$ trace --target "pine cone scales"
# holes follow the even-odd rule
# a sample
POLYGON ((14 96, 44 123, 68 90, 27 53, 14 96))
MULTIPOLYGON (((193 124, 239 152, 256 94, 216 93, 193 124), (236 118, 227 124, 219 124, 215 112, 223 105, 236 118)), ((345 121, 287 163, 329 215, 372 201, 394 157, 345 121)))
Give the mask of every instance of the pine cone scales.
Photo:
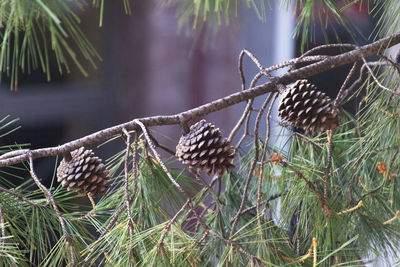
POLYGON ((103 195, 107 187, 107 183, 109 179, 108 172, 105 167, 100 158, 94 156, 93 150, 87 150, 83 147, 71 152, 72 159, 68 161, 64 158, 57 169, 57 181, 61 183, 63 187, 67 187, 67 191, 74 190, 79 193, 85 194, 90 193, 93 195, 103 195))
POLYGON ((176 148, 176 155, 180 161, 189 166, 196 168, 200 171, 204 169, 206 170, 208 175, 212 173, 217 173, 221 176, 226 169, 226 172, 235 167, 232 163, 235 151, 226 138, 222 139, 220 132, 220 130, 210 123, 206 123, 206 120, 201 120, 190 127, 190 132, 180 138, 179 142, 176 148))
POLYGON ((287 121, 296 127, 305 129, 307 131, 315 133, 319 130, 332 129, 336 129, 339 123, 338 118, 338 109, 334 107, 332 101, 329 96, 325 95, 325 93, 318 91, 315 85, 311 84, 306 80, 298 80, 289 88, 285 92, 282 96, 278 108, 278 113, 281 118, 287 121))

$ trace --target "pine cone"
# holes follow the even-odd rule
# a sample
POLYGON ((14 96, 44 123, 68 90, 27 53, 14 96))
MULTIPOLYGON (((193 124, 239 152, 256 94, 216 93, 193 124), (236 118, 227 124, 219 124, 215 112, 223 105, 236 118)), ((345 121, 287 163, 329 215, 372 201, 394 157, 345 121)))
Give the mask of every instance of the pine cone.
POLYGON ((311 84, 306 80, 298 80, 289 88, 285 92, 282 96, 278 108, 278 113, 281 118, 287 121, 296 127, 305 129, 308 133, 310 131, 315 134, 319 130, 331 129, 333 130, 337 128, 339 123, 338 118, 338 109, 334 107, 332 101, 329 96, 325 95, 325 93, 318 91, 315 85, 311 84))
POLYGON ((190 132, 180 138, 179 142, 176 148, 176 155, 180 161, 189 166, 196 168, 200 171, 204 169, 206 170, 208 175, 212 173, 217 173, 221 176, 225 170, 229 172, 234 166, 232 163, 234 157, 235 151, 226 138, 222 139, 221 137, 220 130, 210 123, 206 123, 206 120, 201 120, 190 127, 190 132))
POLYGON ((107 183, 109 179, 108 172, 105 167, 100 158, 94 156, 93 150, 87 150, 83 147, 70 152, 72 159, 68 160, 64 157, 57 169, 57 181, 61 183, 63 187, 67 187, 68 192, 72 189, 79 193, 85 194, 90 193, 93 195, 103 195, 108 186, 107 183))

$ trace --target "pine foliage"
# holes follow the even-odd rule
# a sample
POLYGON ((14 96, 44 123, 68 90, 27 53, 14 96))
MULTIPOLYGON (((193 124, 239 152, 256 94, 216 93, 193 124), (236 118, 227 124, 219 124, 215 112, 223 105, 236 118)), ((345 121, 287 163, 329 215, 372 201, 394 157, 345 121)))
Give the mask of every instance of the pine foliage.
POLYGON ((79 24, 81 20, 74 10, 75 8, 83 9, 84 5, 80 0, 67 1, 57 0, 53 1, 43 0, 20 0, 16 1, 10 0, 5 0, 0 2, 0 37, 1 41, 0 52, 0 73, 4 73, 11 78, 11 89, 18 90, 18 72, 30 74, 34 70, 39 69, 46 74, 48 82, 50 79, 50 68, 56 68, 60 73, 69 72, 71 61, 86 77, 87 73, 81 62, 81 58, 87 61, 95 68, 95 63, 100 57, 93 46, 82 31, 79 24), (56 66, 50 66, 49 55, 54 55, 56 59, 56 66))
MULTIPOLYGON (((363 266, 368 260, 391 256, 399 261, 400 218, 400 127, 399 94, 396 90, 400 85, 400 70, 398 64, 386 56, 381 56, 380 60, 363 64, 360 73, 350 73, 360 77, 353 90, 338 90, 337 106, 344 101, 357 101, 358 111, 353 116, 341 108, 339 128, 314 135, 296 132, 289 126, 271 124, 271 108, 278 95, 270 93, 261 107, 253 107, 244 118, 249 122, 240 128, 243 134, 236 146, 235 168, 229 172, 206 179, 202 173, 179 164, 173 151, 155 142, 145 128, 111 137, 107 142, 126 142, 126 148, 106 161, 113 183, 105 195, 94 201, 89 194, 91 204, 86 206, 74 202, 79 196, 55 184, 55 173, 48 193, 34 174, 33 159, 17 168, 25 174, 18 178, 24 181, 21 185, 14 185, 9 180, 12 166, 0 169, 0 266, 56 266, 71 265, 94 266, 357 266, 363 266), (267 132, 258 131, 261 119, 265 119, 267 132), (162 148, 166 151, 161 159, 158 153, 162 148)), ((69 47, 66 37, 70 34, 79 45, 79 50, 91 62, 97 55, 78 29, 78 20, 65 1, 38 1, 4 1, 0 3, 0 21, 3 26, 0 60, 0 71, 10 70, 13 83, 17 81, 18 68, 28 71, 35 66, 48 70, 46 55, 53 49, 59 60, 59 69, 67 68, 66 54, 76 62, 75 54, 69 47), (51 33, 53 47, 46 49, 44 35, 47 31, 51 33)), ((329 13, 336 21, 350 30, 354 27, 343 16, 343 11, 353 4, 368 5, 371 12, 386 12, 391 16, 382 16, 374 34, 379 36, 393 33, 400 25, 400 7, 396 1, 345 1, 345 6, 337 6, 336 1, 298 1, 299 23, 295 34, 300 34, 303 44, 310 39, 310 28, 322 12, 329 13), (312 9, 317 2, 321 5, 321 10, 312 9)), ((179 6, 182 17, 191 19, 193 24, 209 21, 212 13, 220 20, 223 15, 228 18, 238 1, 217 0, 179 1, 171 1, 179 6)), ((15 120, 6 117, 0 120, 0 138, 15 131, 15 120)), ((9 145, 0 147, 0 156, 11 151, 25 149, 27 145, 9 145)), ((265 2, 243 1, 248 5, 265 10, 265 2)), ((252 83, 256 85, 266 69, 262 68, 252 83)), ((91 2, 103 12, 104 1, 91 2)), ((332 19, 319 20, 323 25, 332 23, 332 19)))

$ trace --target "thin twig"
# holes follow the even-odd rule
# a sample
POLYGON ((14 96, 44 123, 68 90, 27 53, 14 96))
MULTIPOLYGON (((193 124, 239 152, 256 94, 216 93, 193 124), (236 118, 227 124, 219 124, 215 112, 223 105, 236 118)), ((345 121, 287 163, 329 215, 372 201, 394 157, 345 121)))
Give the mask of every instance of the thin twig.
POLYGON ((351 164, 355 162, 357 163, 364 159, 365 156, 367 156, 379 153, 380 152, 395 149, 399 149, 400 147, 400 146, 388 146, 390 147, 385 147, 377 149, 373 151, 367 151, 363 153, 360 157, 350 160, 341 166, 333 170, 333 173, 336 173, 346 168, 351 164))
POLYGON ((29 155, 30 173, 32 178, 37 185, 44 193, 49 202, 51 203, 62 228, 64 238, 65 238, 70 251, 71 262, 70 266, 75 266, 75 258, 74 247, 71 236, 69 234, 66 228, 64 220, 52 194, 49 189, 42 184, 36 174, 34 170, 33 159, 32 154, 28 153, 29 155))
POLYGON ((316 267, 317 263, 317 241, 316 237, 314 237, 312 238, 313 250, 313 267, 316 267))
MULTIPOLYGON (((367 64, 362 64, 361 68, 360 69, 360 74, 358 78, 346 89, 343 91, 342 95, 338 101, 338 105, 344 101, 349 94, 349 93, 353 91, 357 88, 359 84, 365 82, 364 75, 364 73, 368 72, 367 68, 366 70, 366 66, 384 66, 388 64, 386 63, 381 62, 377 61, 373 61, 375 62, 367 62, 367 64)), ((366 87, 368 90, 369 86, 369 80, 368 78, 366 87)))
POLYGON ((340 102, 342 99, 345 88, 347 87, 349 82, 351 78, 354 74, 356 70, 357 64, 357 62, 355 62, 350 70, 337 95, 333 103, 333 106, 337 108, 339 106, 340 102))
POLYGON ((301 59, 306 56, 310 54, 315 52, 316 51, 323 49, 336 48, 353 48, 353 49, 357 48, 357 46, 353 44, 347 43, 344 43, 340 44, 326 44, 315 47, 305 52, 300 58, 301 59))
MULTIPOLYGON (((246 119, 246 123, 245 127, 244 132, 240 140, 236 146, 236 148, 239 147, 241 142, 248 133, 248 124, 251 111, 254 100, 255 99, 250 99, 247 104, 244 111, 241 116, 237 123, 232 130, 228 138, 229 143, 230 141, 231 143, 235 135, 242 125, 246 119)), ((261 71, 263 69, 260 69, 260 72, 256 74, 252 81, 251 80, 250 88, 253 88, 260 78, 264 75, 261 71)))
POLYGON ((149 136, 155 145, 155 146, 160 148, 162 149, 171 155, 175 156, 175 152, 171 149, 166 146, 163 145, 158 142, 150 132, 149 131, 149 136))
POLYGON ((235 242, 231 240, 227 240, 221 236, 210 229, 199 216, 196 211, 190 200, 191 199, 187 193, 184 190, 176 181, 172 176, 168 169, 163 162, 161 158, 156 150, 154 145, 150 139, 148 132, 145 125, 139 120, 134 120, 138 124, 142 131, 154 156, 167 176, 173 184, 185 197, 188 201, 188 205, 193 212, 197 219, 200 223, 205 229, 209 229, 210 234, 232 246, 236 248, 237 250, 245 255, 255 263, 257 263, 261 266, 265 266, 260 259, 252 255, 243 249, 240 245, 235 242))
POLYGON ((11 195, 12 196, 13 196, 24 202, 25 202, 30 205, 37 208, 38 207, 42 206, 40 204, 34 203, 28 199, 23 196, 23 195, 10 190, 2 187, 0 185, 0 191, 11 195))
POLYGON ((306 178, 303 174, 288 163, 285 161, 281 161, 284 167, 287 167, 293 171, 298 177, 306 182, 306 184, 310 189, 315 194, 317 198, 321 203, 323 209, 325 213, 329 216, 333 216, 336 214, 335 213, 331 211, 325 199, 324 198, 317 189, 313 183, 306 178))
MULTIPOLYGON (((271 114, 275 102, 278 96, 278 94, 276 94, 270 105, 266 115, 266 124, 267 126, 266 135, 262 152, 261 157, 261 162, 265 161, 266 155, 267 150, 268 152, 268 143, 269 145, 271 127, 269 118, 271 114)), ((259 221, 260 226, 261 224, 261 212, 260 207, 261 205, 262 179, 264 171, 264 166, 262 163, 260 167, 258 190, 257 191, 257 214, 259 221)), ((259 112, 263 112, 262 108, 259 112)))
POLYGON ((332 164, 332 160, 333 142, 333 134, 332 130, 327 130, 326 132, 328 141, 327 145, 328 151, 328 156, 327 165, 325 169, 324 180, 324 196, 325 200, 327 198, 328 190, 328 185, 330 181, 330 175, 332 164))
MULTIPOLYGON (((5 220, 1 206, 0 207, 0 221, 1 233, 2 237, 1 239, 2 247, 4 247, 6 242, 6 238, 5 225, 5 220)), ((1 255, 2 255, 1 251, 0 254, 1 255)))
MULTIPOLYGON (((252 60, 253 60, 254 64, 258 67, 259 71, 255 76, 251 82, 250 84, 250 88, 253 88, 254 86, 257 82, 264 74, 263 72, 264 68, 253 54, 248 51, 248 50, 245 49, 240 52, 239 59, 239 72, 242 84, 242 90, 246 90, 246 83, 243 71, 243 56, 246 55, 252 60)), ((242 125, 244 121, 249 116, 251 109, 252 104, 253 106, 253 99, 250 99, 247 103, 246 107, 239 120, 229 135, 228 140, 230 142, 232 142, 232 140, 236 133, 242 125)), ((245 130, 244 137, 247 133, 247 127, 245 130)), ((240 140, 244 140, 243 136, 240 140)), ((239 142, 239 144, 235 147, 239 146, 241 142, 239 142)))
MULTIPOLYGON (((237 123, 232 130, 228 138, 228 141, 231 143, 235 135, 242 125, 246 118, 248 118, 250 114, 252 103, 253 105, 253 99, 250 99, 246 105, 245 109, 237 123)), ((247 134, 246 129, 248 129, 249 128, 245 128, 244 132, 246 133, 243 135, 247 134)), ((236 147, 238 147, 237 145, 236 147)))
POLYGON ((134 139, 134 144, 132 154, 133 161, 133 165, 132 169, 133 171, 134 185, 132 197, 133 199, 135 196, 137 191, 138 183, 139 164, 138 161, 138 133, 136 132, 134 139))
MULTIPOLYGON (((206 212, 214 206, 217 204, 214 201, 212 202, 211 203, 204 207, 201 207, 204 209, 200 212, 199 217, 202 218, 206 212)), ((194 228, 194 232, 198 232, 200 226, 200 222, 198 221, 197 221, 195 226, 194 228)), ((188 220, 195 219, 196 217, 195 215, 194 217, 188 218, 188 220)))
POLYGON ((70 221, 75 221, 84 220, 94 217, 98 216, 97 215, 97 214, 93 212, 88 212, 88 213, 81 216, 77 218, 71 218, 70 221))
POLYGON ((382 58, 388 62, 389 62, 390 65, 396 69, 399 74, 400 74, 400 69, 399 64, 398 64, 395 62, 390 58, 384 55, 383 53, 379 52, 378 55, 382 57, 382 58))
POLYGON ((194 246, 202 245, 202 243, 207 237, 209 233, 209 231, 207 228, 204 232, 203 236, 196 242, 194 246))
POLYGON ((362 54, 361 57, 364 63, 364 65, 367 69, 373 79, 378 86, 382 89, 394 95, 399 96, 400 96, 400 89, 398 89, 394 91, 391 89, 381 84, 374 74, 372 70, 369 66, 364 56, 362 54))
POLYGON ((242 91, 246 89, 246 82, 244 73, 243 68, 243 59, 245 54, 244 50, 242 50, 239 55, 238 60, 238 69, 241 80, 241 89, 242 91))
POLYGON ((301 140, 307 144, 311 144, 312 145, 316 148, 322 149, 323 146, 327 145, 327 142, 323 142, 323 143, 313 141, 309 139, 308 138, 307 136, 303 135, 298 132, 292 132, 291 135, 293 137, 297 137, 301 139, 301 140))
POLYGON ((320 61, 327 59, 330 56, 322 55, 317 55, 315 56, 307 56, 291 59, 275 65, 264 69, 266 72, 270 72, 283 68, 297 64, 302 63, 306 63, 320 61))
MULTIPOLYGON (((127 205, 125 204, 121 207, 120 207, 118 211, 112 216, 110 221, 107 226, 106 226, 104 230, 99 237, 99 239, 103 238, 109 231, 111 228, 116 222, 119 217, 122 213, 127 207, 127 205)), ((131 196, 130 201, 133 200, 133 196, 131 196)))
MULTIPOLYGON (((139 167, 137 158, 138 140, 138 135, 136 132, 134 142, 134 147, 132 152, 133 160, 133 170, 134 184, 134 188, 133 193, 129 200, 129 206, 135 197, 137 190, 138 186, 138 179, 139 167)), ((99 238, 100 239, 106 235, 114 224, 115 224, 119 217, 122 213, 127 207, 127 203, 126 203, 121 207, 120 207, 118 211, 113 215, 110 221, 101 234, 99 238)), ((89 258, 87 256, 87 258, 85 260, 89 258)))
POLYGON ((396 219, 400 217, 400 210, 398 210, 392 218, 382 223, 382 224, 386 225, 391 223, 396 220, 396 219))
MULTIPOLYGON (((237 123, 231 131, 231 132, 227 140, 231 143, 234 136, 241 126, 245 119, 248 115, 250 111, 253 102, 253 98, 247 101, 247 103, 245 109, 237 123)), ((239 56, 238 65, 239 75, 240 73, 242 91, 246 90, 246 85, 245 78, 243 70, 243 58, 245 54, 244 50, 242 50, 239 56)))
MULTIPOLYGON (((206 180, 199 174, 199 172, 191 168, 189 168, 189 170, 196 178, 198 180, 206 187, 206 192, 209 192, 213 200, 211 204, 210 202, 210 207, 215 204, 215 205, 219 210, 220 208, 220 203, 219 194, 215 193, 213 187, 212 189, 212 185, 208 184, 206 180)), ((204 209, 201 214, 200 217, 202 217, 205 212, 206 210, 207 212, 208 207, 204 209)), ((199 224, 197 221, 195 228, 197 232, 199 225, 199 224)), ((222 182, 219 182, 219 186, 221 183, 222 182)))
POLYGON ((254 263, 255 263, 262 267, 266 267, 266 266, 260 259, 253 255, 248 252, 242 248, 239 244, 234 241, 223 238, 222 236, 215 232, 206 225, 203 220, 199 217, 197 213, 195 213, 196 217, 204 229, 210 233, 213 236, 218 239, 235 248, 236 249, 254 263))
POLYGON ((348 209, 338 212, 337 211, 337 215, 339 215, 339 216, 344 214, 349 213, 356 210, 357 209, 362 206, 363 202, 363 200, 360 200, 357 205, 348 209))
POLYGON ((144 135, 149 146, 152 151, 154 156, 159 163, 164 172, 168 175, 167 176, 176 188, 184 195, 186 199, 187 199, 191 198, 189 196, 177 182, 172 176, 168 169, 161 159, 160 155, 158 153, 155 148, 155 146, 150 137, 147 130, 146 126, 139 120, 135 120, 135 123, 139 125, 144 135))
POLYGON ((392 157, 391 162, 389 169, 389 171, 384 175, 384 179, 383 179, 382 183, 375 188, 365 193, 361 196, 361 199, 363 199, 367 196, 375 193, 381 189, 385 185, 387 181, 391 171, 391 167, 393 164, 395 159, 396 159, 399 152, 398 150, 397 150, 392 157))
MULTIPOLYGON (((243 141, 245 137, 249 135, 249 126, 251 111, 253 110, 252 106, 254 101, 254 99, 250 99, 248 103, 243 114, 242 115, 237 124, 233 129, 231 133, 228 138, 228 140, 232 141, 233 137, 237 131, 241 126, 243 124, 244 120, 246 120, 242 137, 239 140, 234 149, 238 149, 243 141)), ((256 74, 252 81, 251 80, 250 88, 254 87, 255 85, 258 81, 264 74, 261 69, 260 72, 256 74)))
POLYGON ((239 208, 235 216, 233 221, 229 239, 232 239, 233 235, 235 234, 236 228, 247 198, 247 194, 251 179, 253 177, 253 173, 257 162, 258 160, 259 148, 258 141, 258 129, 261 118, 263 113, 267 106, 270 102, 273 96, 273 94, 269 94, 268 98, 265 100, 262 106, 260 111, 257 116, 255 123, 254 132, 255 138, 254 136, 255 148, 254 157, 250 168, 243 191, 241 203, 239 208))
POLYGON ((337 100, 337 104, 335 105, 340 105, 347 97, 350 93, 351 92, 352 92, 358 87, 360 83, 364 82, 363 76, 366 71, 365 65, 363 64, 360 69, 360 74, 358 78, 346 89, 342 91, 340 98, 340 99, 337 100))
POLYGON ((194 168, 189 168, 189 172, 193 174, 197 180, 201 182, 207 189, 210 193, 212 198, 213 198, 214 202, 218 204, 221 201, 219 201, 217 193, 214 190, 207 182, 199 173, 198 171, 193 169, 194 168))
POLYGON ((130 241, 132 241, 133 235, 133 220, 131 214, 130 200, 129 191, 129 168, 128 170, 129 162, 129 153, 131 146, 131 136, 128 131, 127 131, 124 127, 123 132, 126 137, 126 141, 125 139, 126 144, 124 164, 124 169, 125 181, 124 179, 125 187, 125 202, 127 207, 127 211, 128 225, 129 229, 130 241))
POLYGON ((158 244, 159 247, 161 247, 165 238, 167 235, 172 225, 183 212, 189 204, 190 203, 190 199, 187 199, 186 201, 179 211, 169 220, 167 224, 164 228, 163 233, 158 244))
MULTIPOLYGON (((241 54, 246 54, 255 64, 258 68, 260 70, 262 70, 264 68, 257 58, 250 52, 248 50, 244 49, 241 52, 241 54)), ((243 77, 242 80, 243 81, 244 81, 243 77)), ((242 71, 241 73, 243 73, 242 71)))
MULTIPOLYGON (((266 200, 261 203, 264 205, 268 205, 269 202, 278 198, 282 196, 287 194, 286 191, 285 193, 281 193, 273 195, 266 200)), ((257 205, 254 205, 250 207, 245 209, 241 212, 242 215, 253 210, 257 208, 257 205)), ((232 224, 233 220, 233 218, 231 221, 232 224)))
POLYGON ((249 111, 246 115, 245 118, 246 120, 243 133, 241 137, 235 146, 236 151, 239 147, 240 147, 242 142, 243 142, 246 137, 247 136, 249 135, 249 131, 250 115, 250 109, 249 111))

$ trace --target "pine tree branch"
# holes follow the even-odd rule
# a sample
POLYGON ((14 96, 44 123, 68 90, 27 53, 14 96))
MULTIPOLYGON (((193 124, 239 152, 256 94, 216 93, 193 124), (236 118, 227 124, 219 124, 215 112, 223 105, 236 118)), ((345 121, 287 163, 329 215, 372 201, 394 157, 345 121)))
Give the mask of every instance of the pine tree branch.
POLYGON ((383 151, 387 151, 396 149, 400 149, 400 146, 396 145, 397 146, 391 146, 375 149, 377 150, 371 151, 367 151, 365 152, 360 156, 351 160, 350 160, 341 166, 336 168, 337 169, 333 170, 333 173, 337 173, 341 171, 349 166, 354 163, 358 164, 360 162, 367 156, 373 155, 383 151))
POLYGON ((328 188, 330 181, 330 176, 332 164, 333 150, 333 130, 327 130, 326 132, 328 141, 327 144, 328 156, 327 154, 328 159, 327 161, 327 165, 325 169, 324 179, 324 198, 326 199, 328 196, 328 188))
MULTIPOLYGON (((122 213, 132 202, 137 192, 138 186, 138 175, 140 170, 139 168, 137 150, 138 152, 138 142, 139 140, 137 132, 135 134, 133 151, 132 149, 131 151, 133 159, 133 172, 134 186, 132 195, 130 197, 128 202, 127 202, 121 207, 119 209, 113 216, 110 221, 101 234, 99 238, 99 239, 105 236, 118 219, 119 217, 122 213)), ((88 257, 84 260, 87 261, 88 257)))
POLYGON ((188 199, 181 208, 168 222, 163 231, 163 233, 159 241, 158 245, 160 248, 163 244, 164 240, 166 237, 172 225, 178 218, 183 212, 189 204, 191 200, 189 199, 188 199))
MULTIPOLYGON (((234 137, 234 136, 239 129, 245 120, 245 125, 243 133, 241 137, 235 147, 237 149, 239 148, 245 137, 249 135, 249 125, 251 112, 253 111, 253 107, 252 106, 254 101, 254 97, 248 101, 248 102, 244 111, 241 117, 235 126, 232 130, 228 138, 228 141, 231 142, 234 137)), ((250 88, 253 88, 261 77, 264 75, 261 68, 260 72, 257 73, 253 79, 250 84, 250 88)))
MULTIPOLYGON (((1 241, 1 246, 4 247, 5 242, 6 244, 6 239, 5 224, 5 220, 1 206, 0 207, 0 223, 1 233, 1 237, 2 243, 1 241)), ((0 256, 4 256, 3 255, 0 251, 0 256)))
MULTIPOLYGON (((230 239, 228 240, 223 237, 217 233, 211 230, 207 225, 197 213, 195 207, 192 203, 191 199, 187 192, 181 187, 173 177, 157 152, 154 145, 149 137, 148 132, 145 125, 139 120, 134 120, 139 126, 143 133, 143 134, 147 141, 151 150, 152 150, 154 156, 169 179, 176 188, 183 194, 187 201, 187 206, 192 210, 198 221, 203 227, 207 231, 209 231, 211 235, 223 241, 228 245, 232 246, 247 257, 253 262, 261 266, 265 266, 261 260, 253 255, 244 250, 239 244, 230 239)), ((180 211, 177 216, 184 210, 182 208, 180 211)))
MULTIPOLYGON (((266 200, 265 200, 260 204, 267 205, 268 205, 269 202, 287 194, 287 192, 282 192, 284 193, 281 193, 273 195, 266 200)), ((242 211, 241 214, 244 214, 253 210, 257 208, 257 205, 253 205, 253 206, 247 208, 242 211)), ((231 221, 232 224, 234 218, 231 221)))
POLYGON ((391 172, 392 167, 396 158, 400 151, 398 150, 393 154, 392 159, 389 168, 389 170, 384 175, 384 179, 383 179, 381 184, 375 188, 369 191, 361 196, 361 200, 365 198, 366 196, 371 195, 375 193, 381 189, 385 185, 389 178, 389 176, 391 172))
MULTIPOLYGON (((241 102, 247 101, 261 95, 271 92, 277 92, 277 84, 287 85, 299 79, 303 79, 334 68, 361 60, 399 43, 400 43, 400 33, 384 38, 372 43, 338 55, 328 57, 320 61, 286 73, 280 76, 275 77, 271 77, 270 81, 247 90, 241 91, 200 106, 174 115, 146 117, 139 119, 146 127, 166 125, 178 125, 183 120, 188 120, 198 118, 241 102)), ((5 158, 0 160, 0 167, 9 166, 29 160, 30 155, 33 159, 58 155, 77 149, 82 146, 89 145, 103 140, 115 135, 120 134, 124 128, 129 131, 140 129, 135 120, 131 121, 108 128, 102 130, 56 147, 51 147, 38 149, 25 152, 20 155, 9 158, 3 154, 5 158)))
POLYGON ((127 208, 128 227, 129 227, 130 242, 132 241, 133 235, 133 220, 131 214, 130 200, 129 191, 129 167, 128 169, 129 161, 129 154, 131 146, 131 136, 128 131, 127 131, 124 127, 123 132, 126 138, 125 140, 126 144, 125 154, 124 167, 124 172, 125 194, 125 201, 127 208))
MULTIPOLYGON (((133 167, 133 172, 134 186, 132 195, 132 199, 136 194, 138 186, 139 165, 138 160, 138 139, 138 134, 136 131, 134 139, 134 145, 132 153, 133 164, 132 169, 133 167)), ((130 201, 129 204, 131 201, 130 199, 130 201)))
POLYGON ((70 251, 70 256, 71 260, 70 262, 70 266, 75 266, 75 259, 74 246, 72 240, 72 239, 66 228, 63 216, 62 216, 53 196, 49 189, 41 183, 34 170, 33 158, 30 154, 29 157, 30 173, 32 178, 40 189, 44 192, 46 197, 48 200, 52 205, 61 226, 64 238, 65 238, 70 251))
MULTIPOLYGON (((244 121, 248 116, 253 102, 253 99, 249 99, 244 111, 241 116, 237 123, 232 130, 227 140, 231 143, 233 138, 236 133, 240 128, 244 121)), ((242 50, 239 56, 238 67, 239 72, 241 80, 241 88, 243 92, 246 88, 246 83, 243 68, 243 58, 246 53, 247 50, 242 50)), ((258 75, 262 76, 258 73, 253 81, 255 80, 258 75)), ((250 88, 254 86, 255 85, 250 85, 250 88)))
POLYGON ((210 194, 210 195, 213 199, 213 201, 217 206, 220 201, 217 194, 214 190, 210 184, 208 184, 206 180, 200 175, 199 171, 192 168, 189 168, 189 172, 193 174, 195 176, 196 180, 200 181, 206 188, 206 189, 210 194))
MULTIPOLYGON (((261 155, 261 162, 265 161, 266 156, 266 152, 270 153, 268 149, 268 146, 270 138, 271 133, 270 116, 275 102, 278 96, 278 93, 274 98, 266 114, 266 120, 267 128, 266 135, 263 148, 261 155)), ((263 179, 262 179, 264 171, 264 166, 262 163, 260 166, 259 181, 259 183, 257 193, 257 214, 259 218, 259 222, 261 226, 261 210, 260 210, 262 194, 262 183, 263 179)))
POLYGON ((345 79, 345 80, 342 85, 333 103, 333 106, 337 108, 338 108, 341 100, 343 100, 343 98, 342 98, 345 91, 345 89, 348 85, 349 82, 351 78, 354 74, 357 66, 357 62, 355 62, 352 67, 345 79))
POLYGON ((329 207, 326 201, 326 200, 317 189, 314 184, 303 175, 302 172, 301 172, 296 169, 291 165, 288 163, 284 161, 281 161, 282 165, 285 167, 287 167, 293 171, 296 175, 297 176, 304 181, 311 191, 315 194, 317 198, 321 203, 323 211, 329 216, 334 216, 335 214, 329 207))
POLYGON ((369 73, 377 85, 382 89, 394 95, 399 96, 400 96, 400 88, 393 90, 384 86, 385 85, 381 84, 377 78, 373 73, 373 72, 369 66, 369 65, 364 56, 362 56, 362 60, 369 73))
POLYGON ((8 189, 4 188, 0 186, 0 191, 8 194, 19 199, 20 200, 25 202, 30 205, 34 207, 39 207, 42 206, 36 203, 33 203, 33 202, 26 198, 21 194, 14 192, 8 189))
MULTIPOLYGON (((7 246, 5 246, 7 242, 6 229, 6 223, 3 211, 0 205, 0 219, 1 237, 1 243, 0 243, 3 248, 2 251, 7 246)), ((13 262, 11 262, 10 265, 12 267, 16 267, 16 264, 13 262)), ((3 257, 7 256, 1 252, 0 251, 0 256, 3 257)))
POLYGON ((252 179, 255 168, 258 161, 259 153, 259 147, 258 130, 259 124, 263 113, 267 106, 270 102, 272 100, 273 94, 269 94, 268 98, 265 100, 257 117, 255 122, 254 133, 255 134, 254 141, 254 155, 248 175, 246 181, 243 191, 241 203, 239 208, 235 216, 233 221, 229 239, 233 239, 232 238, 235 233, 237 225, 243 210, 247 198, 247 194, 249 187, 251 179, 252 179))

